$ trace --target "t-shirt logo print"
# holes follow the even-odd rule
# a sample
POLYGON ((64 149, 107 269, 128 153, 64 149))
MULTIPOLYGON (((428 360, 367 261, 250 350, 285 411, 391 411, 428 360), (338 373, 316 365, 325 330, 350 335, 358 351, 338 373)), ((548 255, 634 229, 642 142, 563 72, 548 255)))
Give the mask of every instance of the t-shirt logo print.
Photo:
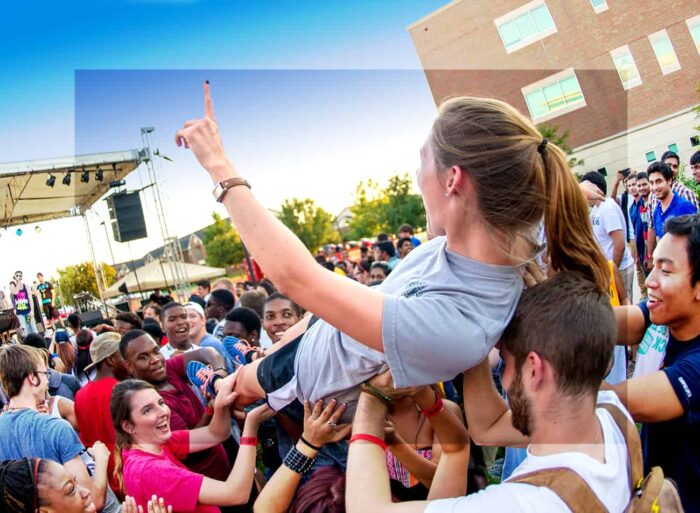
POLYGON ((416 280, 412 280, 407 283, 403 290, 402 295, 405 297, 420 296, 422 292, 426 285, 424 280, 417 279, 416 280))

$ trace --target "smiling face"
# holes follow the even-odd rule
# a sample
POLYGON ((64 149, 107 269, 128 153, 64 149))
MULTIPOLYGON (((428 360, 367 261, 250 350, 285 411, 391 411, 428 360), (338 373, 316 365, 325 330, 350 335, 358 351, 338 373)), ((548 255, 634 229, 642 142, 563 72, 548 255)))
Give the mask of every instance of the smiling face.
POLYGON ((649 179, 651 187, 652 193, 659 199, 663 201, 667 198, 671 191, 671 185, 669 181, 665 179, 662 173, 658 172, 653 172, 649 174, 649 179))
POLYGON ((189 336, 190 327, 187 312, 184 306, 174 306, 166 310, 163 314, 163 329, 168 338, 169 343, 176 348, 186 349, 190 345, 189 341, 190 335, 189 336))
POLYGON ((126 367, 132 377, 143 380, 154 385, 159 385, 165 382, 167 378, 165 363, 165 359, 160 352, 157 343, 148 335, 143 335, 132 340, 127 347, 125 361, 126 367))
POLYGON ((260 336, 256 330, 248 331, 241 322, 226 320, 223 327, 223 336, 232 336, 238 339, 244 339, 253 345, 257 345, 260 336))
POLYGON ((206 332, 205 321, 203 317, 199 315, 199 313, 192 309, 187 308, 187 318, 189 322, 189 338, 192 343, 198 343, 203 336, 206 332))
POLYGON ((170 409, 157 391, 152 389, 137 390, 131 395, 129 403, 130 411, 130 420, 122 421, 122 429, 131 436, 132 444, 144 445, 151 444, 161 445, 167 443, 171 438, 170 421, 170 409))
POLYGON ((270 301, 265 304, 264 308, 263 327, 274 344, 278 342, 286 330, 288 329, 299 321, 299 317, 290 300, 278 298, 270 301))
POLYGON ((651 191, 651 189, 649 181, 647 178, 642 178, 637 180, 637 186, 639 194, 644 198, 648 197, 651 191))
POLYGON ((691 281, 692 270, 688 256, 687 241, 685 237, 677 236, 669 233, 663 236, 655 249, 653 257, 654 266, 646 281, 649 299, 647 303, 652 323, 659 325, 668 325, 672 331, 690 322, 700 314, 700 282, 692 286, 691 281))
POLYGON ((49 513, 95 513, 95 507, 90 492, 86 489, 77 484, 74 476, 62 465, 50 460, 43 460, 45 466, 40 478, 39 492, 40 506, 39 511, 49 513))

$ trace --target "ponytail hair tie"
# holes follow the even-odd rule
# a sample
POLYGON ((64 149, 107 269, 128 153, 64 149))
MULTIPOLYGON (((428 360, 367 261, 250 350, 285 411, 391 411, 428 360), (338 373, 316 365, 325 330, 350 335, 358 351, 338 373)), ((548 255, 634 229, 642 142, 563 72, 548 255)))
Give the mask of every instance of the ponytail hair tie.
POLYGON ((547 138, 543 138, 539 145, 538 144, 537 151, 542 155, 544 155, 548 141, 548 139, 547 138))

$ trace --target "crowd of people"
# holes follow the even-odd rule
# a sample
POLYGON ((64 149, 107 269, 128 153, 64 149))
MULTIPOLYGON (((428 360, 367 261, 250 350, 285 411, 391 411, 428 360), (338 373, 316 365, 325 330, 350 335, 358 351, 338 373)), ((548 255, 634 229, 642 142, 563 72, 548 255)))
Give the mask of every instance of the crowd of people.
MULTIPOLYGON (((426 210, 428 239, 421 242, 410 225, 399 226, 396 235, 382 234, 356 259, 309 253, 297 238, 256 200, 222 149, 207 82, 204 119, 189 121, 177 134, 178 143, 190 148, 217 185, 216 194, 267 278, 259 283, 199 282, 186 303, 155 293, 142 309, 86 329, 78 315, 68 316, 66 328, 54 323, 50 339, 26 330, 21 343, 0 347, 0 502, 3 511, 92 512, 339 512, 596 511, 621 512, 647 503, 662 511, 700 512, 700 401, 700 220, 695 194, 678 180, 679 156, 670 152, 643 171, 620 170, 608 196, 606 177, 594 171, 576 180, 561 149, 543 139, 532 123, 507 104, 491 99, 455 98, 443 104, 422 151, 418 180, 426 210), (664 481, 663 493, 648 484, 664 481)), ((22 302, 21 273, 15 274, 12 296, 22 302)), ((700 152, 689 163, 700 178, 700 152)))

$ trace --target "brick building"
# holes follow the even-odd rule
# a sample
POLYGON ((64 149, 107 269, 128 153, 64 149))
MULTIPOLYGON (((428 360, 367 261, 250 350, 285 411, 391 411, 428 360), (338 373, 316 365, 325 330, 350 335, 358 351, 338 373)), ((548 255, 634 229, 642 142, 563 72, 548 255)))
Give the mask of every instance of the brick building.
POLYGON ((488 96, 505 100, 536 121, 569 130, 576 157, 585 160, 585 166, 576 171, 605 168, 609 176, 626 166, 641 170, 668 149, 676 150, 685 164, 698 142, 695 126, 700 124, 693 107, 699 103, 697 88, 700 81, 700 3, 696 1, 610 0, 455 0, 408 27, 437 105, 446 97, 458 95, 488 96))

